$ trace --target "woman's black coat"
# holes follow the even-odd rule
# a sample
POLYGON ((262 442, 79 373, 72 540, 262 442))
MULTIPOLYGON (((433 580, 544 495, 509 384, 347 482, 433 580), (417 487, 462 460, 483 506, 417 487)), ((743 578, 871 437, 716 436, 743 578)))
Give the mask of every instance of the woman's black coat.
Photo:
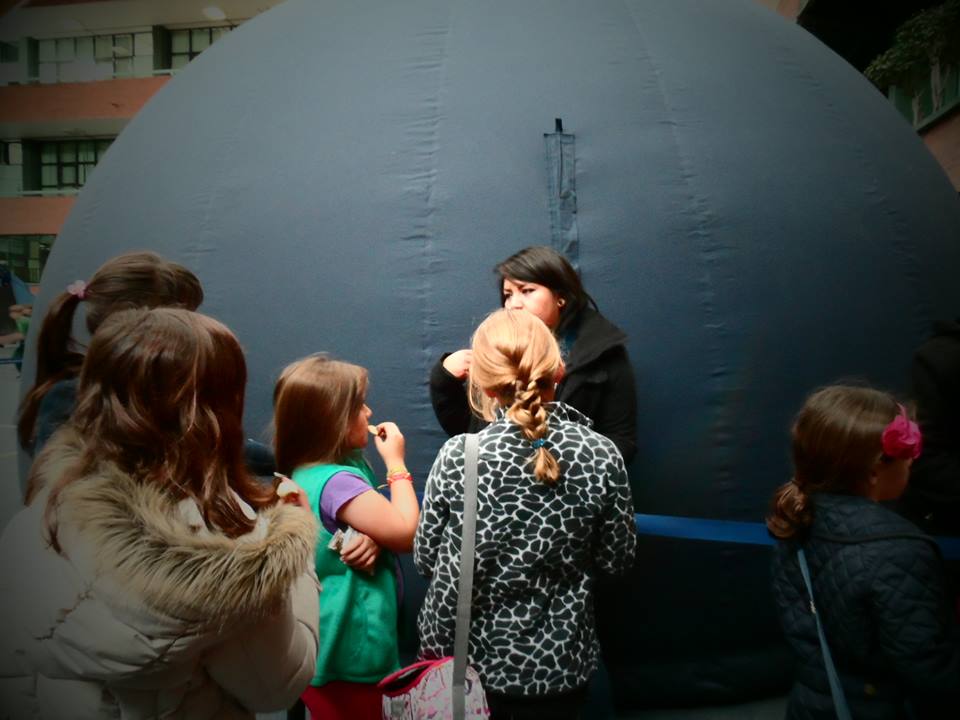
MULTIPOLYGON (((634 375, 625 346, 626 335, 595 310, 584 308, 577 320, 576 337, 565 361, 566 373, 557 390, 556 399, 577 409, 593 421, 593 429, 613 441, 627 465, 636 453, 636 429, 637 411, 634 375)), ((430 380, 431 399, 436 416, 444 430, 451 436, 466 432, 475 432, 486 424, 470 412, 465 383, 447 372, 442 363, 449 353, 442 356, 432 370, 430 380)))

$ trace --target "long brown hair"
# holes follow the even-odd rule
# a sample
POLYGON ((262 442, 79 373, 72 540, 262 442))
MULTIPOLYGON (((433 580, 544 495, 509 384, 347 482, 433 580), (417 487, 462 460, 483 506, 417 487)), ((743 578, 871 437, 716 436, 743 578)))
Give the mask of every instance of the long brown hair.
MULTIPOLYGON (((528 312, 502 309, 493 313, 482 322, 473 335, 471 368, 469 375, 469 399, 472 409, 486 419, 492 421, 494 401, 505 409, 507 417, 520 427, 525 437, 532 442, 544 439, 548 431, 548 416, 542 395, 553 387, 563 363, 556 338, 543 322, 528 312), (495 400, 489 396, 488 392, 493 393, 495 400)), ((559 479, 559 466, 553 453, 544 445, 535 449, 532 458, 536 478, 549 485, 559 479)))
POLYGON ((344 457, 350 450, 348 440, 352 424, 363 407, 367 389, 367 372, 364 368, 317 354, 295 362, 285 368, 277 382, 274 392, 274 449, 278 472, 289 475, 298 467, 309 463, 334 462, 344 457))
POLYGON ((867 387, 835 385, 819 389, 807 398, 792 427, 792 454, 795 473, 791 481, 781 486, 774 495, 770 514, 767 519, 768 530, 777 538, 788 539, 803 534, 813 521, 813 510, 810 495, 817 492, 860 495, 873 467, 882 456, 882 432, 901 410, 892 395, 867 387))
MULTIPOLYGON (((58 497, 66 486, 96 469, 102 463, 111 463, 138 481, 159 486, 172 500, 194 498, 207 525, 233 538, 251 530, 255 521, 245 516, 230 489, 257 509, 275 502, 273 490, 250 476, 244 464, 242 418, 246 378, 246 366, 241 347, 229 329, 210 317, 182 309, 160 308, 148 310, 129 310, 112 314, 93 336, 80 375, 77 405, 70 422, 84 446, 78 460, 51 490, 46 509, 46 523, 53 546, 59 551, 56 536, 56 509, 58 497)), ((36 490, 31 476, 29 494, 36 490)))
POLYGON ((22 448, 30 448, 33 442, 38 411, 44 397, 57 382, 78 376, 83 362, 83 356, 71 335, 75 311, 82 300, 86 305, 86 326, 92 336, 107 317, 120 310, 168 306, 195 310, 203 301, 203 291, 198 278, 183 265, 165 260, 154 252, 131 252, 110 259, 97 270, 82 290, 61 292, 53 301, 45 316, 37 342, 35 382, 21 403, 18 421, 18 439, 22 448))

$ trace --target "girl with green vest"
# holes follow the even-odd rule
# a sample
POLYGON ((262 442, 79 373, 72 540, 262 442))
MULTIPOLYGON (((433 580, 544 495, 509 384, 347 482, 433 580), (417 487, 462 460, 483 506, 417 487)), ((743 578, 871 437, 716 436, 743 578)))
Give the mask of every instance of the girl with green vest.
POLYGON ((302 698, 315 719, 380 720, 381 696, 375 683, 399 667, 397 643, 397 589, 395 553, 410 552, 419 517, 419 509, 410 473, 406 470, 404 437, 393 422, 368 425, 372 412, 366 404, 367 374, 366 369, 317 354, 293 363, 283 371, 274 392, 275 449, 277 468, 304 489, 320 525, 315 553, 315 567, 323 588, 320 605, 320 643, 315 674, 302 698), (386 468, 390 500, 379 492, 376 476, 362 454, 371 433, 386 468), (342 548, 337 532, 351 528, 362 535, 342 548))

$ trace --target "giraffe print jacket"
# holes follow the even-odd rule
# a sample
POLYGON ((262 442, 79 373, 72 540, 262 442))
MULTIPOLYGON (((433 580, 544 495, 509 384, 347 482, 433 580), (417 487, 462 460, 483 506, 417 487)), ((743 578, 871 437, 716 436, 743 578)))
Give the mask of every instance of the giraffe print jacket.
MULTIPOLYGON (((545 446, 558 459, 562 477, 552 486, 536 480, 530 459, 535 452, 519 427, 502 415, 479 433, 477 532, 469 659, 488 690, 509 695, 538 696, 573 690, 585 684, 596 667, 598 647, 594 625, 593 586, 597 574, 623 574, 633 565, 636 538, 630 487, 622 458, 613 442, 590 429, 590 421, 578 411, 560 402, 548 405, 549 427, 545 446)), ((463 434, 447 440, 435 461, 427 481, 420 522, 414 541, 414 563, 430 583, 418 620, 421 657, 435 658, 453 654, 463 506, 463 434)))

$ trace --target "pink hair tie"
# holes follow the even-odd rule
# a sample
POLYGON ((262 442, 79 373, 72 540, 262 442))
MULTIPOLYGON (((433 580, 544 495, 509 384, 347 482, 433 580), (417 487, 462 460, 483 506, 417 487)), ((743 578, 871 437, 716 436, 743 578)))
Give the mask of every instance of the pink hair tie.
POLYGON ((67 292, 81 300, 85 298, 87 286, 85 282, 81 280, 77 280, 66 287, 67 292))
POLYGON ((886 427, 881 436, 883 454, 889 457, 899 459, 915 459, 920 456, 922 448, 922 434, 916 422, 910 420, 904 407, 899 404, 900 412, 886 427))

